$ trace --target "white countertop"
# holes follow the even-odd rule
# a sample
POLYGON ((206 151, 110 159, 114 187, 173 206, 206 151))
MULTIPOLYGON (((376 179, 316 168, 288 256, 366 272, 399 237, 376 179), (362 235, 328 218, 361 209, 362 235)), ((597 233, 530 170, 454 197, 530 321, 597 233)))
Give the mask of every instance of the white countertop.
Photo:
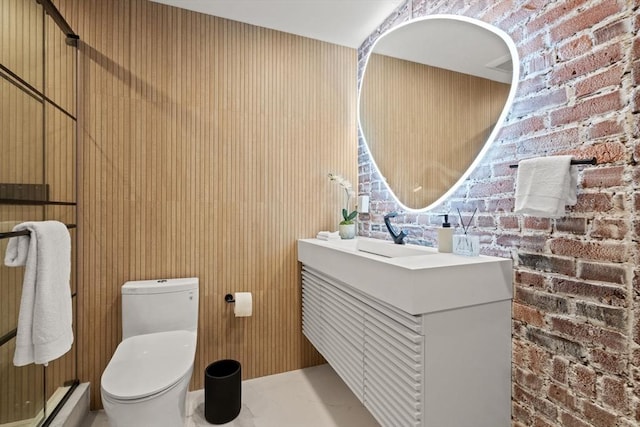
POLYGON ((388 303, 402 310, 415 315, 504 300, 511 299, 513 294, 512 283, 512 263, 510 259, 486 256, 471 257, 447 253, 438 253, 436 249, 414 245, 405 245, 419 251, 424 251, 425 255, 417 255, 389 258, 357 250, 358 239, 371 239, 363 237, 349 240, 336 240, 302 239, 298 241, 298 260, 308 266, 345 283, 377 299, 388 303))

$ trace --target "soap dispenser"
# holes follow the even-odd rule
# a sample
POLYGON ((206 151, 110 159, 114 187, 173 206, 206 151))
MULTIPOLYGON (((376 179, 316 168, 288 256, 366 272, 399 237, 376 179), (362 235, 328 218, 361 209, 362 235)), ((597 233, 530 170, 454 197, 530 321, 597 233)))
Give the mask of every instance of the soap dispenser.
POLYGON ((448 213, 443 215, 438 215, 444 217, 444 221, 441 228, 437 228, 438 234, 438 251, 444 253, 451 253, 453 249, 453 229, 450 224, 448 218, 448 213))

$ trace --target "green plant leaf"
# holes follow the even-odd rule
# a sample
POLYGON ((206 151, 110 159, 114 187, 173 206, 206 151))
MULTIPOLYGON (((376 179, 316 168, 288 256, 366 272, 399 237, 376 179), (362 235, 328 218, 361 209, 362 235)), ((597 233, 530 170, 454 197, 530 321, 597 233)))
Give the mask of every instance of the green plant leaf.
POLYGON ((342 215, 345 221, 349 221, 348 215, 349 217, 347 209, 344 209, 343 207, 342 211, 342 215))
MULTIPOLYGON (((344 218, 348 221, 352 221, 357 216, 357 212, 358 211, 354 210, 347 216, 344 218)), ((343 213, 343 217, 346 211, 345 209, 343 213)))

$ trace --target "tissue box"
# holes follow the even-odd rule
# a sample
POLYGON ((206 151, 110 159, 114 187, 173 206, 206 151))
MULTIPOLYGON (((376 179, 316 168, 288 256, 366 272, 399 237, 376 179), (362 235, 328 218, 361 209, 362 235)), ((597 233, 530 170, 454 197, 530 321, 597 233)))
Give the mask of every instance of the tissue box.
POLYGON ((479 236, 461 235, 453 235, 453 253, 461 255, 470 256, 479 256, 480 252, 480 247, 479 236))

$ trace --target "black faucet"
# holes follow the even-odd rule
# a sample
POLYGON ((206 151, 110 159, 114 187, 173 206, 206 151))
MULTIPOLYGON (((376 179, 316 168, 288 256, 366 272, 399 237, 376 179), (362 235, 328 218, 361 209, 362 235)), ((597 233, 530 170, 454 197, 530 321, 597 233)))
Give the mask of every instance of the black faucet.
POLYGON ((390 218, 393 218, 397 216, 397 212, 392 212, 384 216, 384 222, 386 226, 388 231, 392 237, 395 244, 404 244, 404 238, 407 237, 407 233, 402 230, 398 233, 395 231, 390 222, 390 218))

